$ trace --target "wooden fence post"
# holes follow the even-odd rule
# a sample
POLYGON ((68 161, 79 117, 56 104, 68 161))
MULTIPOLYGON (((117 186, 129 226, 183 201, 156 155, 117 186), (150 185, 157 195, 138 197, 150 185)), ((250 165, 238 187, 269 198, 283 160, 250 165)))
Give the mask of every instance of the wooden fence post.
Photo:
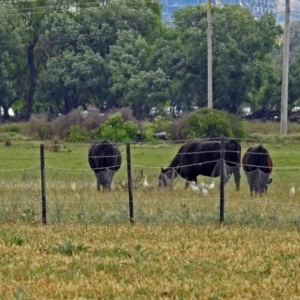
POLYGON ((41 184, 42 202, 42 220, 43 224, 47 224, 47 217, 46 198, 46 194, 45 175, 45 167, 44 150, 44 146, 42 143, 40 146, 40 159, 41 177, 41 184))
POLYGON ((132 185, 132 181, 131 164, 131 160, 130 147, 130 143, 126 143, 126 147, 127 165, 127 170, 128 186, 129 204, 129 211, 130 221, 133 225, 134 223, 134 205, 133 198, 132 185))
POLYGON ((225 169, 225 139, 223 138, 221 138, 220 157, 221 161, 220 176, 220 224, 223 224, 224 222, 224 205, 225 201, 224 192, 225 174, 224 175, 225 169))

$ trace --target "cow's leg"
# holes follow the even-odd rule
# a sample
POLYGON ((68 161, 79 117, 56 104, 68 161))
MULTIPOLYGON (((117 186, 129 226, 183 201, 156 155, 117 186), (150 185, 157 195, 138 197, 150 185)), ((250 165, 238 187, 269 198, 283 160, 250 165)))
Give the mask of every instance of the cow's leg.
POLYGON ((254 186, 252 183, 249 184, 250 188, 250 196, 253 196, 253 191, 255 191, 254 186))
POLYGON ((96 173, 97 185, 97 191, 101 190, 100 189, 100 180, 99 175, 100 174, 96 173))
POLYGON ((185 184, 185 188, 186 190, 189 186, 189 182, 186 178, 185 184))
POLYGON ((239 170, 235 172, 234 170, 233 174, 234 172, 234 176, 236 187, 236 191, 239 191, 240 187, 240 178, 241 180, 240 170, 238 169, 239 170))
POLYGON ((189 186, 191 181, 194 181, 197 186, 197 177, 193 177, 195 178, 186 178, 185 186, 186 190, 189 186))
POLYGON ((253 190, 255 194, 256 192, 256 191, 253 184, 250 184, 250 196, 253 196, 253 190))

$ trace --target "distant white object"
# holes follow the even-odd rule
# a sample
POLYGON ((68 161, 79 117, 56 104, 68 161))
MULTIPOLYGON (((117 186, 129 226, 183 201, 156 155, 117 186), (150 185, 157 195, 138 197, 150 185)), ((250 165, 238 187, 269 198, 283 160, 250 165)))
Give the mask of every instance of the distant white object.
POLYGON ((154 115, 158 112, 157 111, 156 107, 152 107, 149 113, 149 115, 153 116, 154 115))
POLYGON ((204 183, 202 179, 200 179, 200 187, 205 189, 209 189, 209 186, 211 185, 204 183))
POLYGON ((292 182, 292 186, 290 190, 290 196, 294 196, 295 194, 294 182, 293 184, 292 182))
POLYGON ((144 179, 143 186, 147 188, 148 187, 150 187, 150 185, 147 180, 147 175, 144 175, 144 179))
POLYGON ((195 192, 200 192, 200 190, 198 186, 196 185, 195 181, 191 181, 190 183, 191 189, 195 192))
POLYGON ((215 186, 214 179, 208 187, 209 190, 211 190, 215 188, 215 186))
POLYGON ((295 107, 290 110, 293 112, 295 112, 300 111, 300 107, 298 106, 295 107))
MULTIPOLYGON (((13 117, 14 115, 15 117, 15 114, 12 108, 9 108, 8 111, 9 116, 13 117)), ((4 107, 0 107, 0 113, 2 117, 4 115, 3 108, 4 107)))
POLYGON ((246 116, 251 114, 252 112, 251 107, 245 107, 242 109, 244 113, 246 116))
POLYGON ((79 180, 75 179, 72 184, 71 187, 72 191, 76 191, 77 187, 77 181, 79 180))
POLYGON ((204 197, 208 196, 208 190, 206 190, 203 186, 202 188, 202 192, 203 196, 206 196, 204 197))

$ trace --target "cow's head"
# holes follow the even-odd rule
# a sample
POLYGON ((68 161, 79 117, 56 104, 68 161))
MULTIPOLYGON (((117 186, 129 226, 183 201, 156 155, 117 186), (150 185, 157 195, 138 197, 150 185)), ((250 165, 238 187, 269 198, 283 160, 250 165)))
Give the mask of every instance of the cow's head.
POLYGON ((268 188, 269 184, 272 182, 272 178, 267 178, 269 179, 261 180, 256 181, 255 185, 254 186, 254 190, 256 194, 261 194, 261 195, 265 193, 266 195, 268 188))
POLYGON ((116 171, 112 170, 111 171, 108 167, 106 170, 96 173, 98 189, 101 185, 104 189, 110 190, 111 189, 111 185, 112 183, 113 177, 116 171))

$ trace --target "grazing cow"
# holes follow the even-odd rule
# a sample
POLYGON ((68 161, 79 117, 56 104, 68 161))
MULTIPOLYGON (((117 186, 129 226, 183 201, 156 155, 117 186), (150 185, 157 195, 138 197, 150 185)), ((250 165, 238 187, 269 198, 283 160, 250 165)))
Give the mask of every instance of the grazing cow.
POLYGON ((100 186, 106 189, 110 189, 114 174, 118 171, 122 163, 122 159, 120 151, 116 145, 108 140, 104 140, 104 141, 93 144, 89 150, 88 157, 88 161, 91 168, 95 173, 97 180, 97 190, 100 190, 100 186))
POLYGON ((255 194, 267 193, 268 185, 272 182, 272 178, 269 178, 273 167, 273 163, 270 155, 267 149, 262 146, 263 145, 260 145, 249 148, 243 156, 242 161, 242 165, 245 173, 247 177, 251 196, 253 195, 253 190, 255 194))
MULTIPOLYGON (((159 178, 159 187, 164 186, 168 186, 171 179, 176 178, 178 174, 183 178, 187 180, 186 187, 188 187, 188 182, 194 181, 197 185, 197 175, 216 177, 220 175, 220 153, 221 145, 220 141, 199 141, 190 142, 182 146, 170 164, 168 168, 164 169, 162 168, 159 178)), ((234 175, 236 186, 236 190, 239 190, 240 184, 240 170, 241 150, 241 146, 239 142, 233 139, 225 140, 225 159, 226 163, 225 174, 225 184, 233 173, 234 175)))

